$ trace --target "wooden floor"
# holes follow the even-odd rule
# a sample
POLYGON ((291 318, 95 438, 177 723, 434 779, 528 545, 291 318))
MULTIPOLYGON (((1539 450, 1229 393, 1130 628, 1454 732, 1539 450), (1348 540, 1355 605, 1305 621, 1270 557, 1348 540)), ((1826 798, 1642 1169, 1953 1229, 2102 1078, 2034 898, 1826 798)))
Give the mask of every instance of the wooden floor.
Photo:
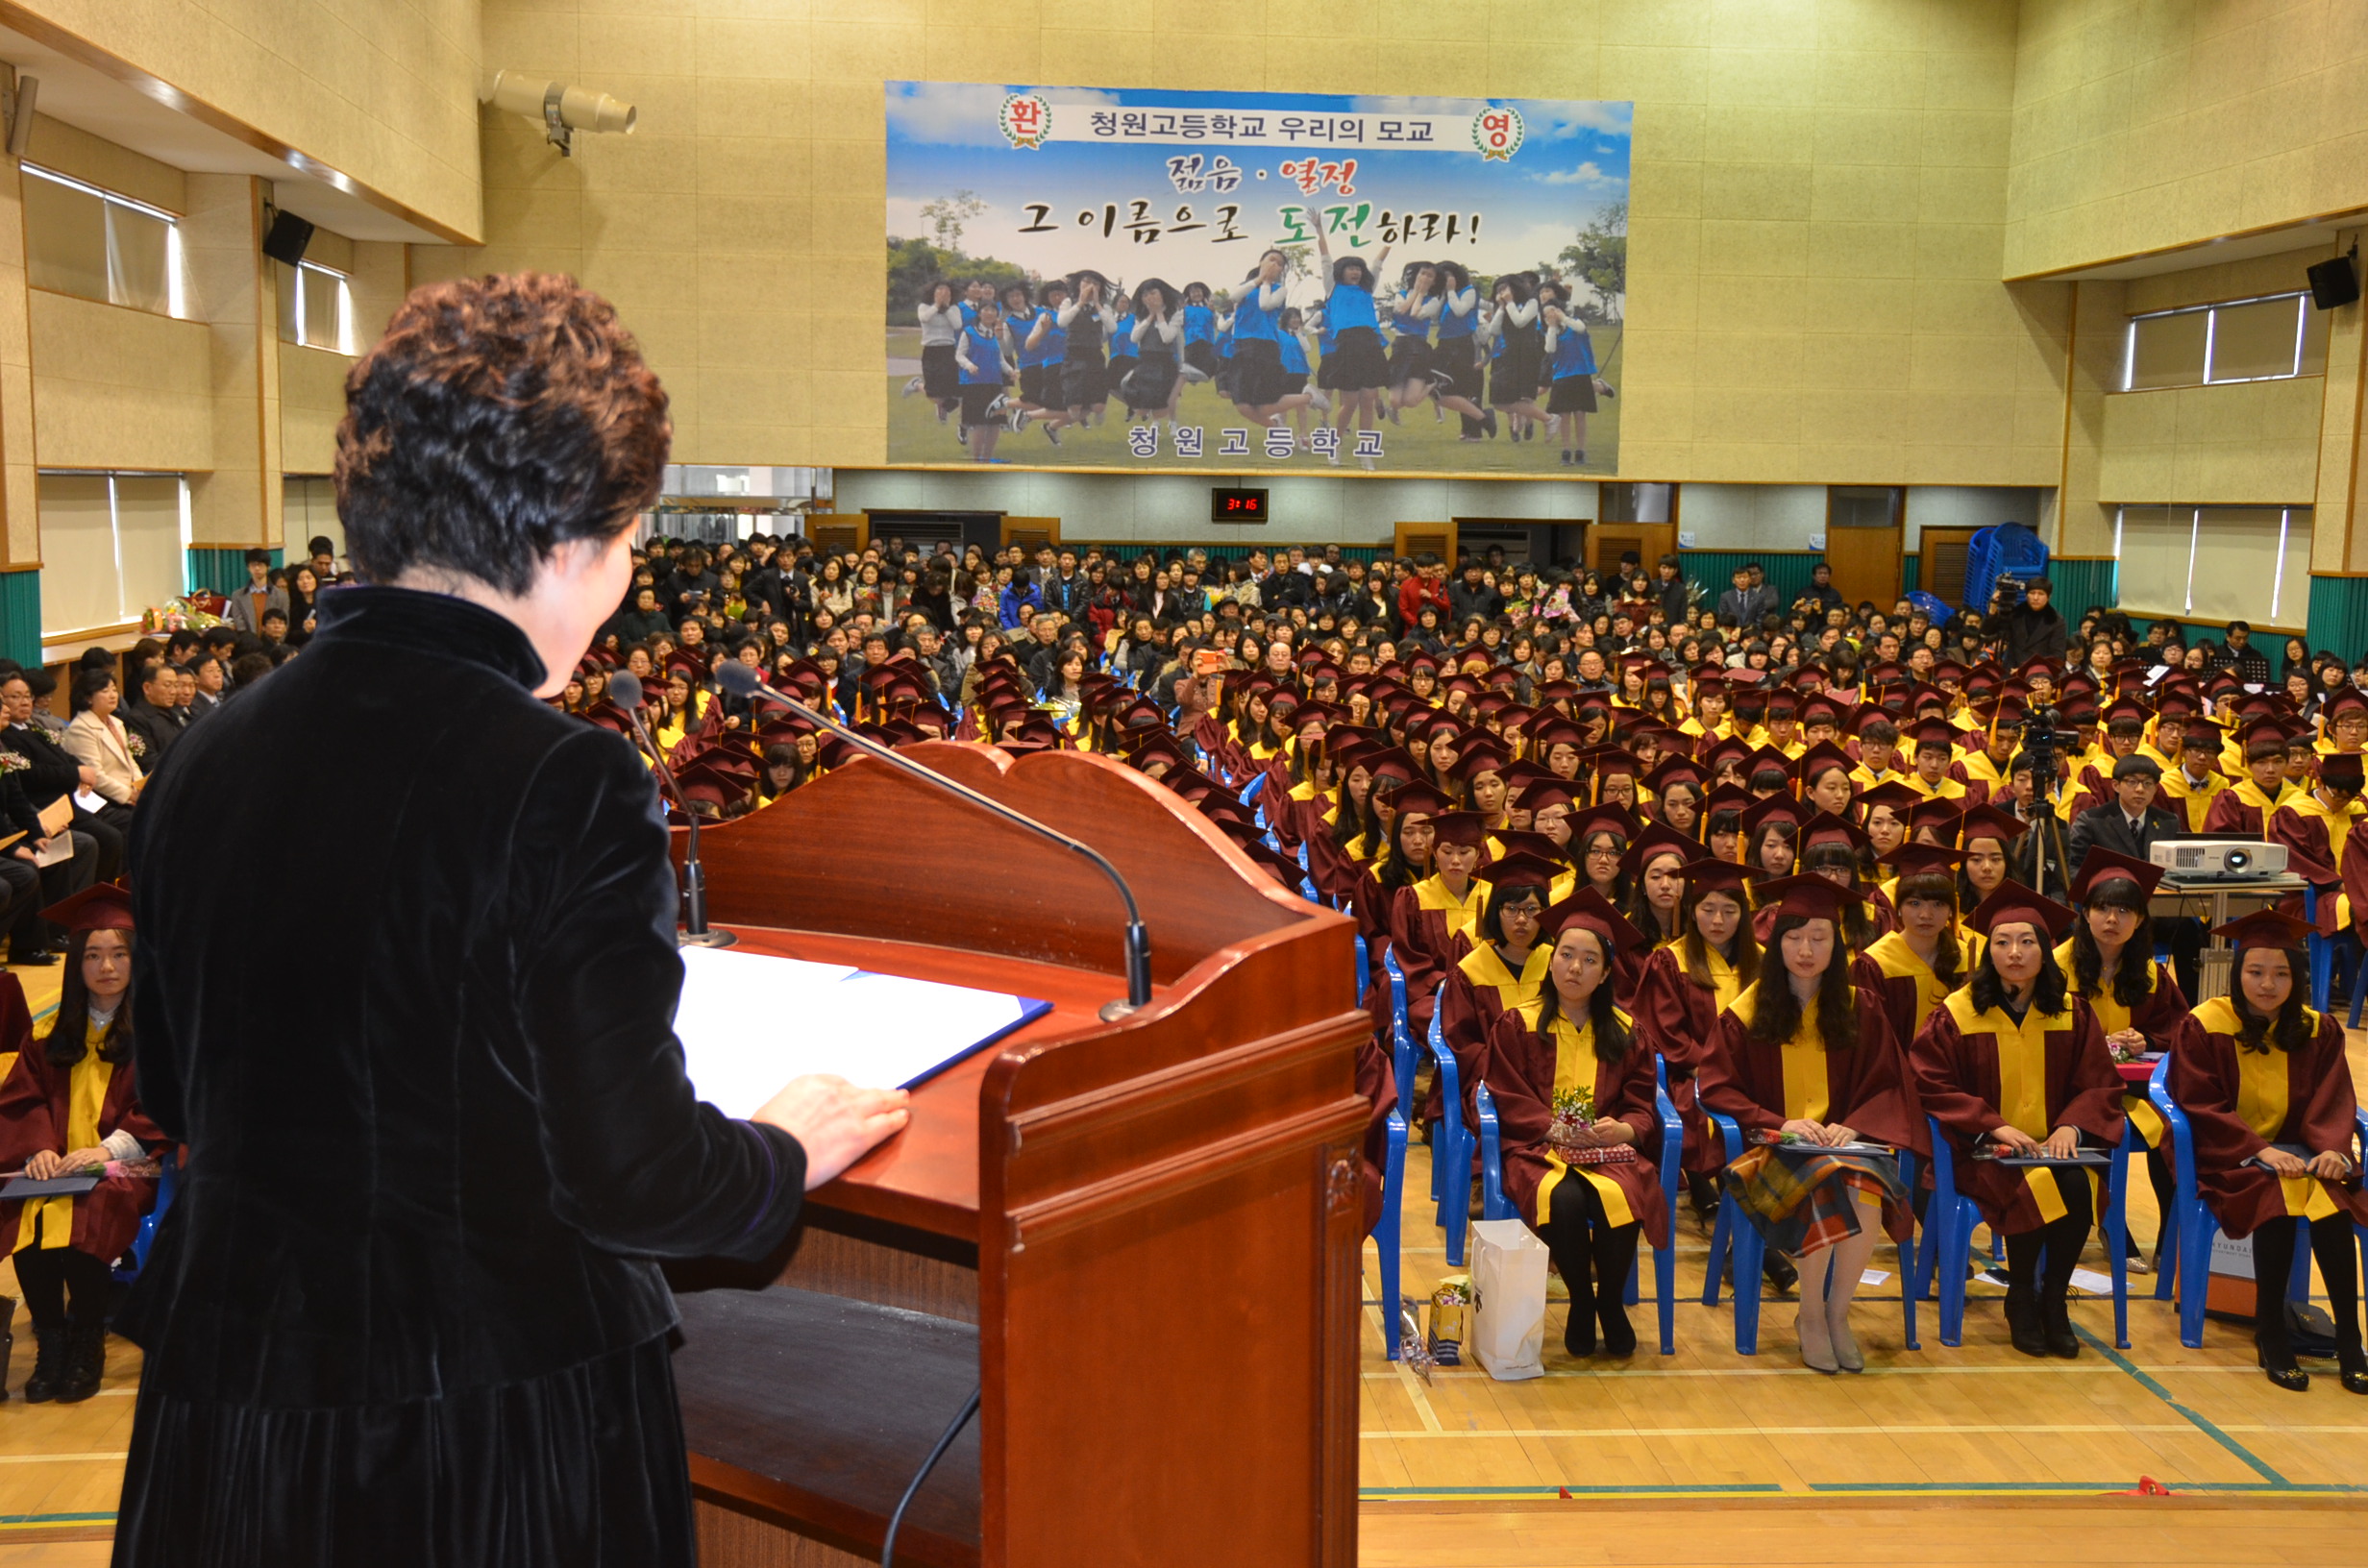
MULTIPOLYGON (((1500 1384, 1474 1368, 1439 1368, 1426 1381, 1384 1359, 1374 1256, 1368 1246, 1360 1557, 1369 1568, 1523 1568, 1584 1564, 1982 1563, 2035 1558, 2158 1564, 2320 1564, 2352 1559, 2368 1519, 2368 1400, 2344 1394, 2330 1372, 2300 1397, 2273 1388, 2256 1369, 2242 1330, 2213 1321, 2198 1352, 2179 1345, 2173 1306, 2153 1300, 2154 1279, 2133 1275, 2130 1351, 2112 1351, 2109 1300, 2075 1303, 2085 1352, 2078 1362, 2032 1362, 2007 1346, 1995 1286, 1976 1282, 1961 1349, 1938 1345, 1936 1303, 1920 1311, 1921 1352, 1903 1350, 1896 1258, 1887 1244, 1870 1265, 1893 1277, 1861 1291, 1853 1324, 1870 1367, 1862 1377, 1823 1378, 1797 1362, 1788 1300, 1764 1303, 1760 1356, 1734 1354, 1730 1311, 1698 1304, 1708 1242, 1681 1219, 1676 1355, 1654 1355, 1650 1259, 1636 1321, 1645 1345, 1630 1361, 1574 1363, 1559 1351, 1563 1305, 1549 1306, 1544 1378, 1500 1384), (2130 1496, 2144 1477, 2171 1489, 2170 1498, 2130 1496)), ((137 1350, 111 1339, 105 1391, 79 1407, 26 1407, 15 1397, 31 1368, 32 1339, 21 1311, 0 1419, 0 1568, 104 1563, 138 1375, 137 1350)), ((1409 1204, 1404 1219, 1406 1293, 1422 1300, 1447 1264, 1428 1205, 1409 1204)), ((55 1003, 56 969, 20 972, 37 1017, 55 1003)), ((2151 1196, 2136 1183, 2132 1230, 2144 1242, 2156 1233, 2151 1196)), ((1407 1191, 1427 1192, 1427 1154, 1410 1149, 1407 1191)), ((2368 1033, 2354 1033, 2355 1073, 2368 1083, 2368 1033)), ((12 1275, 0 1263, 0 1293, 14 1294, 12 1275)))

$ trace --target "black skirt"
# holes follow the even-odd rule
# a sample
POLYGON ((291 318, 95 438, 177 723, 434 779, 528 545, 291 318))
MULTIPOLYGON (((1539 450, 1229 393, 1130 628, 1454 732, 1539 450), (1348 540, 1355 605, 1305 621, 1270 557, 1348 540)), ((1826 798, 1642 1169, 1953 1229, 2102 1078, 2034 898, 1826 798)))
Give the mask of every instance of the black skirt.
POLYGON ((959 389, 963 422, 966 427, 987 423, 991 406, 1004 392, 1003 384, 999 382, 966 383, 959 389))
POLYGON ((1176 361, 1168 354, 1143 354, 1120 381, 1118 392, 1129 409, 1150 412, 1165 410, 1175 388, 1178 373, 1176 361))
POLYGON ((1433 351, 1430 377, 1439 397, 1461 397, 1476 403, 1481 400, 1484 388, 1481 366, 1470 335, 1442 341, 1433 351))
POLYGON ((1063 365, 1059 362, 1024 367, 1021 372, 1021 398, 1023 402, 1044 408, 1062 408, 1068 405, 1063 394, 1063 365))
POLYGON ((1206 379, 1213 380, 1219 373, 1219 359, 1215 344, 1210 341, 1200 340, 1188 343, 1184 346, 1184 362, 1206 379))
POLYGON ((1107 390, 1105 368, 1098 351, 1089 356, 1071 355, 1062 360, 1060 380, 1063 394, 1071 407, 1087 407, 1103 400, 1107 390))
POLYGON ((1433 350, 1427 338, 1409 334, 1398 337, 1391 346, 1388 358, 1389 385, 1394 388, 1428 380, 1433 362, 1433 350))
POLYGON ((959 368, 956 357, 956 348, 953 344, 926 345, 922 349, 921 359, 924 391, 931 400, 950 401, 959 398, 959 368))
POLYGON ((280 1409, 180 1400, 142 1384, 117 1518, 113 1561, 118 1568, 313 1568, 321 1564, 464 1568, 697 1568, 692 1499, 667 1337, 542 1377, 408 1404, 280 1409))
POLYGON ((1549 413, 1594 412, 1597 407, 1593 375, 1583 374, 1554 380, 1546 408, 1549 413))
POLYGON ((1361 326, 1344 329, 1336 334, 1334 350, 1324 356, 1319 370, 1319 385, 1327 389, 1349 391, 1376 390, 1391 384, 1387 352, 1377 330, 1361 326))
POLYGON ((1271 339, 1242 338, 1234 344, 1232 401, 1245 406, 1255 408, 1270 404, 1284 395, 1279 346, 1271 339))
POLYGON ((1490 378, 1490 402, 1492 405, 1503 406, 1533 400, 1538 393, 1542 364, 1542 338, 1532 330, 1526 332, 1516 328, 1504 335, 1501 351, 1492 363, 1490 378))

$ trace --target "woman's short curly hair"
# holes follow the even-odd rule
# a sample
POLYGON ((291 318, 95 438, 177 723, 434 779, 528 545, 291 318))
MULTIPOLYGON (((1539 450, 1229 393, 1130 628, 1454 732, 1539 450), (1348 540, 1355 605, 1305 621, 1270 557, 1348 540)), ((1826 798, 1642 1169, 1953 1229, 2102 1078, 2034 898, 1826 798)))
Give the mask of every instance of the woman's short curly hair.
POLYGON ((382 338, 349 373, 335 472, 338 505, 355 572, 365 581, 388 583, 415 566, 450 570, 514 595, 527 592, 541 563, 565 540, 616 535, 657 497, 671 435, 666 394, 609 303, 560 275, 523 273, 446 282, 416 288, 397 310, 382 338))

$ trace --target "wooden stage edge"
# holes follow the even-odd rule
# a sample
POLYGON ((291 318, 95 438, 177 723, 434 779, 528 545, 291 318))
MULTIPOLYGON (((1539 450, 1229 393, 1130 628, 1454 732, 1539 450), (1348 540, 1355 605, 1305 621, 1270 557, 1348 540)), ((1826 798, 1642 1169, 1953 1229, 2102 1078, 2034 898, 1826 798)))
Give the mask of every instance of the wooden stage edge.
POLYGON ((2295 1494, 2265 1486, 2257 1491, 2144 1496, 2130 1493, 2025 1490, 1877 1493, 1659 1494, 1632 1497, 1425 1499, 1365 1499, 1359 1504, 1359 1516, 1403 1519, 1420 1515, 1650 1513, 1673 1511, 1828 1510, 1883 1511, 1916 1509, 1962 1513, 1971 1506, 1996 1505, 2028 1507, 2168 1510, 2183 1513, 2239 1511, 2257 1514, 2268 1504, 2282 1509, 2319 1512, 2368 1512, 2368 1495, 2295 1494))

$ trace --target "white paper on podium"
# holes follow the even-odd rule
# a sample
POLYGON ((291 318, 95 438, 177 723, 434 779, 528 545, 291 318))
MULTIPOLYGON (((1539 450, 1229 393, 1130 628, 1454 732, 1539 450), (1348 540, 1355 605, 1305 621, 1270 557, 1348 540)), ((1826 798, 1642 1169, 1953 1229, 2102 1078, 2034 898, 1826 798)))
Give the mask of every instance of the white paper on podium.
POLYGON ((910 1088, 1050 1009, 1033 998, 728 949, 685 947, 681 954, 686 974, 674 1026, 685 1051, 687 1073, 700 1096, 731 1117, 749 1117, 793 1078, 809 1073, 837 1073, 863 1088, 910 1088))

